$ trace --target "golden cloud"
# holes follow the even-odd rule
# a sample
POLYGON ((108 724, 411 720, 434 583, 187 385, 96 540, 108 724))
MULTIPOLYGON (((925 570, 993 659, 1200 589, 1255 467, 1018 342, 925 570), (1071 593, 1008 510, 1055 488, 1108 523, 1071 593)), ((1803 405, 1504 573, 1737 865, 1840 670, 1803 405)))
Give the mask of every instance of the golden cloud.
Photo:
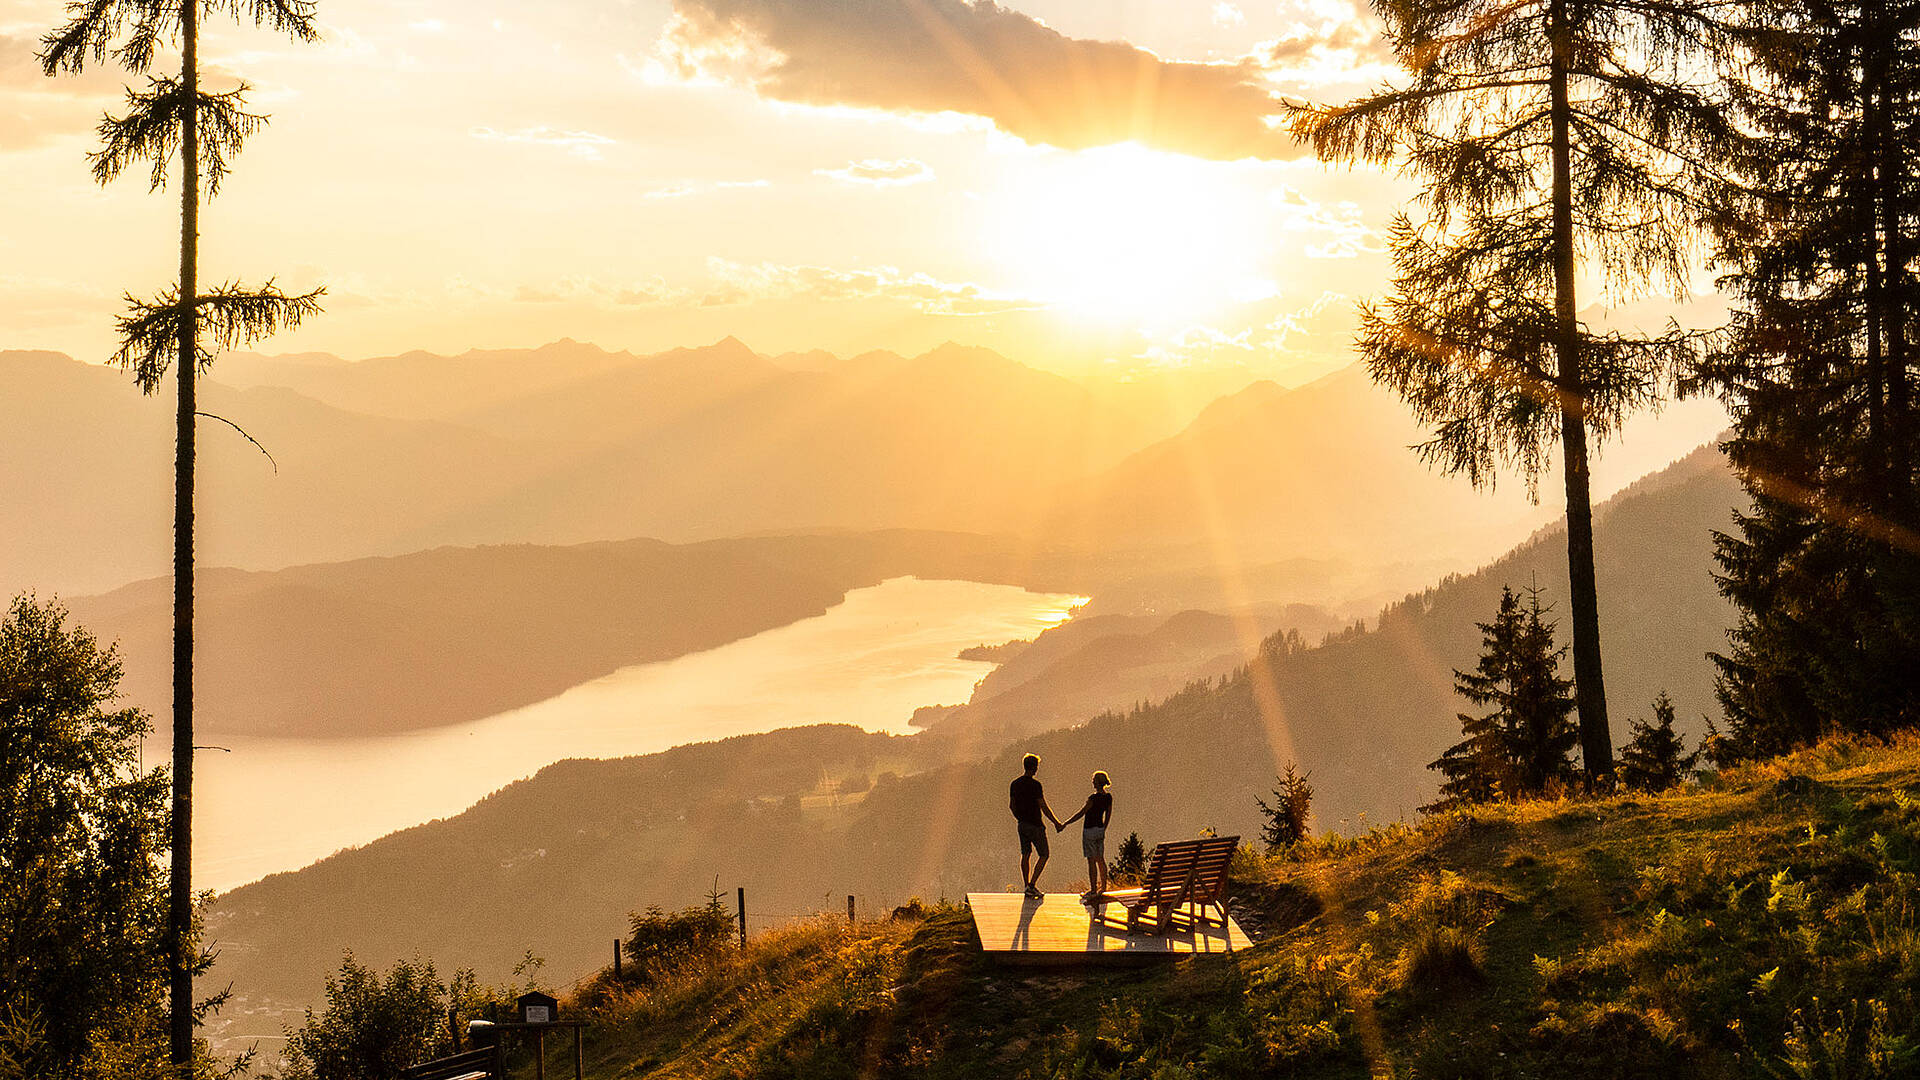
POLYGON ((1032 143, 1075 149, 1132 141, 1169 151, 1218 160, 1300 158, 1304 150, 1274 122, 1280 104, 1269 90, 1263 63, 1251 58, 1226 63, 1170 62, 1128 43, 1069 38, 1035 19, 987 0, 674 0, 674 15, 661 46, 662 59, 681 77, 745 84, 764 97, 801 104, 863 107, 914 113, 954 112, 986 117, 1002 130, 1032 143))

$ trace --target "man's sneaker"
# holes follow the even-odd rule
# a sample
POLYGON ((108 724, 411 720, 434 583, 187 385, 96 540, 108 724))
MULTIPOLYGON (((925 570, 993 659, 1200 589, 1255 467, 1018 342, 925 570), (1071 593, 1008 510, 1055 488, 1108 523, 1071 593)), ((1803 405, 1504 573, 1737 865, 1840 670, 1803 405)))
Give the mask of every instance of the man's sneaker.
POLYGON ((1044 894, 1034 886, 1030 884, 1025 888, 1025 896, 1029 898, 1042 898, 1044 894))

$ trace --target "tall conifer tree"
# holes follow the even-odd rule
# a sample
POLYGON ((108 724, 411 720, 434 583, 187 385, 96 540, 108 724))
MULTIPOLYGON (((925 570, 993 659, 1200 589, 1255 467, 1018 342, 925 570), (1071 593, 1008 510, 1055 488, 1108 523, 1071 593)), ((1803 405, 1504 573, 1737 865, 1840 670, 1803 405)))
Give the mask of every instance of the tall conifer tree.
POLYGON ((1375 379, 1399 392, 1435 436, 1419 448, 1428 461, 1487 485, 1501 466, 1517 467, 1533 486, 1558 443, 1563 465, 1572 607, 1572 643, 1584 761, 1592 779, 1611 775, 1612 753, 1603 680, 1591 516, 1589 444, 1615 433, 1626 414, 1653 403, 1692 343, 1678 331, 1653 338, 1594 332, 1578 320, 1578 283, 1598 279, 1607 297, 1624 298, 1661 286, 1683 293, 1693 238, 1688 225, 1705 163, 1731 140, 1706 62, 1723 47, 1724 35, 1703 0, 1373 0, 1408 78, 1348 104, 1294 108, 1292 127, 1326 159, 1398 164, 1425 182, 1420 220, 1399 214, 1390 231, 1395 290, 1383 303, 1363 305, 1360 346, 1375 379))
POLYGON ((216 194, 231 157, 266 118, 243 111, 245 84, 219 93, 201 89, 198 54, 200 18, 218 11, 306 42, 316 40, 313 0, 72 0, 66 23, 43 38, 40 56, 45 74, 76 73, 110 58, 132 73, 146 74, 162 49, 178 49, 179 75, 148 76, 145 90, 128 89, 126 114, 105 117, 98 128, 104 145, 91 156, 93 176, 104 185, 138 162, 151 165, 151 188, 162 189, 174 164, 179 167, 179 278, 173 287, 146 301, 127 294, 128 313, 118 319, 121 344, 113 359, 132 371, 143 392, 154 393, 171 365, 177 376, 174 518, 174 625, 172 715, 173 749, 168 927, 169 1061, 177 1076, 191 1075, 193 1056, 195 942, 192 881, 194 468, 197 376, 220 350, 252 343, 317 311, 319 291, 289 296, 269 281, 256 290, 229 283, 202 290, 198 273, 199 211, 203 196, 216 194))
POLYGON ((1531 589, 1525 607, 1510 589, 1503 588, 1500 606, 1492 622, 1479 624, 1483 637, 1482 653, 1474 672, 1455 670, 1455 691, 1473 705, 1492 708, 1484 714, 1458 713, 1464 738, 1428 767, 1446 775, 1437 801, 1421 808, 1429 811, 1539 794, 1557 782, 1570 782, 1575 776, 1570 756, 1579 736, 1570 718, 1575 706, 1569 681, 1559 676, 1558 663, 1567 650, 1554 644, 1554 625, 1546 620, 1538 589, 1531 589))
POLYGON ((1913 270, 1920 237, 1920 5, 1912 0, 1854 0, 1835 4, 1749 3, 1743 31, 1760 76, 1741 94, 1742 118, 1757 135, 1745 186, 1733 187, 1720 225, 1723 289, 1737 300, 1735 319, 1703 372, 1729 399, 1737 421, 1726 449, 1754 502, 1715 543, 1721 589, 1741 611, 1719 666, 1718 691, 1729 727, 1715 758, 1763 757, 1811 740, 1827 729, 1878 731, 1920 723, 1920 516, 1916 462, 1920 433, 1912 403, 1920 318, 1920 281, 1913 270))

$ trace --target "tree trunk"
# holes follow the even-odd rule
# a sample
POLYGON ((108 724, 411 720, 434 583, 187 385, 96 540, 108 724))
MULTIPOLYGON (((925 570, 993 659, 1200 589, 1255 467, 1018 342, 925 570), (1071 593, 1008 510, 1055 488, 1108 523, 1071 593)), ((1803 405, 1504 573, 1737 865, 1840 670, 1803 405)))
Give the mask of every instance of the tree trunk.
MULTIPOLYGON (((1878 508, 1890 484, 1890 460, 1886 435, 1885 334, 1888 329, 1887 279, 1882 264, 1883 250, 1880 230, 1886 163, 1884 156, 1884 93, 1886 44, 1873 42, 1863 46, 1861 95, 1867 148, 1862 186, 1866 211, 1862 223, 1865 234, 1864 252, 1867 275, 1867 397, 1867 431, 1866 506, 1878 508)), ((1869 38, 1880 30, 1877 23, 1869 27, 1869 38)), ((1858 498, 1859 492, 1843 492, 1843 496, 1858 498)))
POLYGON ((181 3, 182 35, 181 88, 186 95, 181 124, 181 226, 179 283, 176 295, 181 308, 177 363, 179 386, 176 432, 174 544, 174 638, 172 698, 173 746, 170 876, 168 922, 169 1004, 169 1062, 178 1080, 191 1080, 193 1073, 192 892, 193 668, 193 595, 194 484, 197 345, 197 208, 199 179, 197 165, 197 0, 181 3))
POLYGON ((1903 226, 1907 208, 1906 181, 1898 134, 1907 97, 1896 88, 1890 57, 1883 66, 1880 99, 1878 194, 1886 269, 1881 284, 1886 332, 1883 363, 1886 398, 1884 424, 1886 433, 1887 483, 1879 495, 1885 501, 1874 509, 1903 524, 1911 515, 1908 509, 1912 473, 1906 326, 1911 291, 1903 226))
POLYGON ((1575 286, 1568 79, 1571 49, 1571 27, 1566 0, 1554 0, 1550 8, 1551 61, 1550 66, 1553 229, 1557 377, 1564 465, 1575 688, 1583 760, 1590 782, 1603 785, 1612 775, 1613 755, 1605 702, 1597 606, 1584 388, 1580 368, 1575 286))

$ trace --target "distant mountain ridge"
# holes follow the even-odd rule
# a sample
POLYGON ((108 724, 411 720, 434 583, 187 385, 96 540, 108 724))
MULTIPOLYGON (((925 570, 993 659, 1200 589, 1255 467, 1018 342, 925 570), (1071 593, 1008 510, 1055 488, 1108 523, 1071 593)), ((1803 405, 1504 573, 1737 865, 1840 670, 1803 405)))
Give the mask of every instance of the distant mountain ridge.
MULTIPOLYGON (((1422 437, 1400 404, 1354 366, 1295 389, 1208 372, 1066 378, 977 347, 948 344, 919 355, 793 356, 785 366, 732 339, 642 357, 566 340, 533 349, 477 350, 453 357, 416 352, 355 362, 320 356, 223 356, 202 386, 207 409, 241 426, 271 452, 276 467, 237 434, 209 421, 200 443, 201 565, 262 569, 480 543, 566 544, 647 536, 678 542, 777 532, 906 528, 1005 534, 1096 551, 1154 550, 1161 570, 1200 570, 1226 580, 1249 568, 1292 560, 1337 559, 1360 571, 1394 564, 1449 565, 1486 557, 1555 516, 1510 484, 1489 496, 1430 470, 1405 448, 1422 437)), ((14 422, 0 427, 0 488, 9 494, 0 535, 0 591, 95 592, 167 570, 172 414, 161 399, 143 399, 122 373, 50 353, 0 353, 0 393, 14 422)))

